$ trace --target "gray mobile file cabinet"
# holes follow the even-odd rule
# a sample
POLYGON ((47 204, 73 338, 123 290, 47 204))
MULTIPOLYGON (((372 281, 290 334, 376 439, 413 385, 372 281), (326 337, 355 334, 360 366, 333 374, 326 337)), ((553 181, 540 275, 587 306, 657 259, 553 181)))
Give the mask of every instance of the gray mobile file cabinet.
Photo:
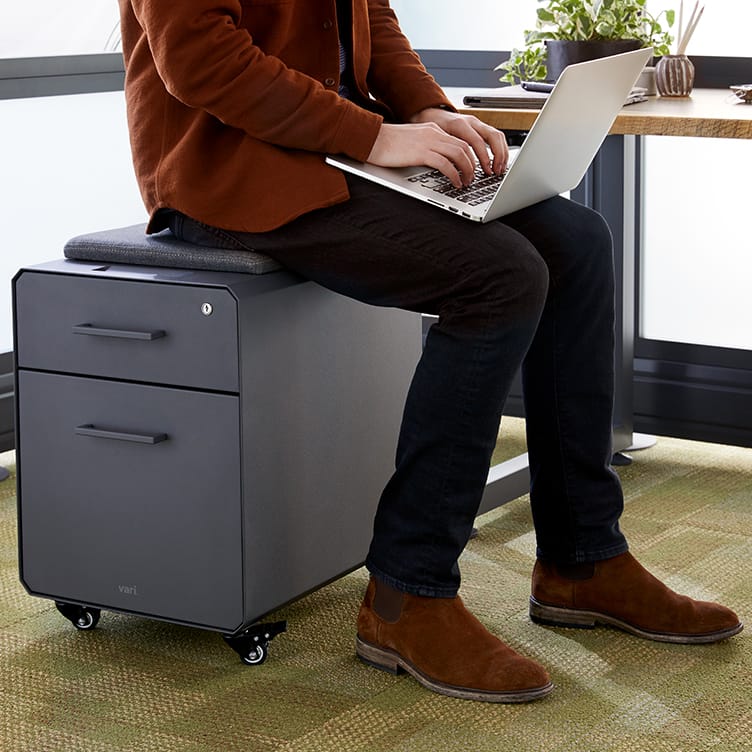
POLYGON ((404 398, 420 349, 420 316, 356 303, 285 271, 261 275, 62 260, 20 270, 13 282, 16 367, 19 540, 21 580, 29 593, 53 599, 78 628, 94 627, 103 608, 219 631, 248 664, 264 660, 268 641, 283 625, 253 625, 269 612, 360 565, 366 553, 378 496, 391 471, 404 398))

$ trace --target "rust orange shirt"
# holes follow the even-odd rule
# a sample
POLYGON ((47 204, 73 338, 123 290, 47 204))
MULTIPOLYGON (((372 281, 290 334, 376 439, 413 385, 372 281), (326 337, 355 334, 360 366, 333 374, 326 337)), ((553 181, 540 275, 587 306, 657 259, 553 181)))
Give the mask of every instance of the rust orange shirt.
POLYGON ((450 104, 404 38, 387 0, 352 0, 352 74, 356 89, 352 102, 339 96, 339 35, 335 0, 120 0, 122 38, 126 69, 125 91, 134 167, 144 202, 151 216, 148 232, 162 230, 158 210, 171 207, 207 224, 238 231, 258 232, 273 229, 309 211, 347 200, 348 192, 342 173, 324 163, 325 154, 340 153, 365 161, 384 118, 399 122, 428 107, 450 104))

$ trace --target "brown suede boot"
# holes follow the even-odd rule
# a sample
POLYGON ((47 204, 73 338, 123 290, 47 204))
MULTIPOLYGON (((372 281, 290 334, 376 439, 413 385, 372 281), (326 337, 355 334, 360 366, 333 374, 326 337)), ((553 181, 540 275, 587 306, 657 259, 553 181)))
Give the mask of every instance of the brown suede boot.
POLYGON ((530 617, 534 622, 557 626, 592 628, 599 624, 607 624, 647 639, 676 643, 711 643, 733 636, 743 629, 743 625, 735 613, 726 607, 676 594, 643 568, 629 552, 613 558, 582 565, 558 565, 537 561, 533 572, 530 617))
POLYGON ((402 593, 372 578, 359 613, 356 652, 361 660, 377 668, 397 674, 405 670, 425 687, 436 692, 453 697, 491 702, 524 702, 542 697, 550 692, 553 687, 546 671, 536 663, 517 654, 489 632, 464 606, 459 596, 452 598, 429 598, 402 593))

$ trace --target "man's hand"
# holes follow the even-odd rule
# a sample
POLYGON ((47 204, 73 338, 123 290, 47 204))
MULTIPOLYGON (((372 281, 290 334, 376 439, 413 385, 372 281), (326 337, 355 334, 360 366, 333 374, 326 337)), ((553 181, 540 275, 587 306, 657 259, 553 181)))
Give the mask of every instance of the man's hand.
POLYGON ((456 113, 438 108, 428 108, 418 113, 411 119, 411 123, 435 123, 447 133, 457 137, 469 144, 486 174, 493 174, 500 175, 506 170, 509 154, 508 148, 504 134, 500 131, 484 123, 474 116, 456 113), (488 157, 489 148, 493 157, 488 157))
POLYGON ((473 179, 475 159, 472 149, 467 142, 448 133, 434 123, 382 124, 376 140, 366 162, 385 167, 409 167, 423 165, 436 169, 446 175, 455 187, 459 188, 469 185, 473 179))
POLYGON ((437 108, 429 108, 418 113, 407 124, 383 124, 366 162, 386 167, 403 167, 425 165, 440 171, 458 188, 470 185, 474 176, 476 159, 486 173, 500 175, 506 168, 508 157, 508 148, 503 134, 472 116, 462 115, 437 108), (489 158, 489 148, 492 154, 489 158))

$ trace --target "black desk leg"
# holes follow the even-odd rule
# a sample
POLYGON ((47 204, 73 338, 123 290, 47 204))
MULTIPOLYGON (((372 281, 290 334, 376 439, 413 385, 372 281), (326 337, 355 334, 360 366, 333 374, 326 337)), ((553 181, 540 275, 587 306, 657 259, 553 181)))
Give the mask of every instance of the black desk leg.
POLYGON ((607 221, 613 233, 616 287, 616 326, 614 432, 614 449, 619 452, 632 444, 633 422, 633 370, 635 327, 635 268, 637 248, 638 202, 637 161, 638 136, 608 136, 580 185, 571 192, 571 198, 601 213, 607 221))

